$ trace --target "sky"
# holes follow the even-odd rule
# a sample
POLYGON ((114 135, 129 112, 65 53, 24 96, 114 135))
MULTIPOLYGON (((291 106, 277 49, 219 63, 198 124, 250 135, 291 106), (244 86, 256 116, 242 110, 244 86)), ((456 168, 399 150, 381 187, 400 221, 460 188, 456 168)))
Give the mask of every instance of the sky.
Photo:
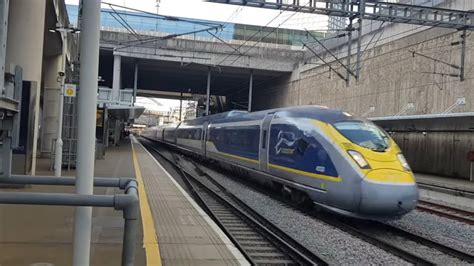
MULTIPOLYGON (((180 106, 180 102, 179 100, 167 99, 151 99, 147 97, 137 97, 136 103, 139 106, 145 107, 147 110, 160 111, 166 112, 172 110, 172 108, 178 107, 180 106), (157 102, 159 103, 161 104, 157 104, 157 102)), ((183 105, 184 107, 187 105, 188 101, 183 101, 183 105)))
MULTIPOLYGON (((238 23, 264 26, 268 24, 273 18, 278 17, 267 26, 273 27, 290 28, 297 29, 324 30, 327 26, 327 17, 310 14, 296 14, 292 12, 286 11, 279 15, 281 11, 221 4, 211 3, 205 2, 201 0, 161 0, 158 13, 164 15, 184 17, 238 23)), ((157 10, 156 0, 104 0, 107 2, 155 13, 157 10)), ((66 0, 66 4, 78 4, 79 0, 66 0)), ((302 5, 307 4, 303 0, 302 5)), ((107 4, 102 6, 106 8, 107 4)))

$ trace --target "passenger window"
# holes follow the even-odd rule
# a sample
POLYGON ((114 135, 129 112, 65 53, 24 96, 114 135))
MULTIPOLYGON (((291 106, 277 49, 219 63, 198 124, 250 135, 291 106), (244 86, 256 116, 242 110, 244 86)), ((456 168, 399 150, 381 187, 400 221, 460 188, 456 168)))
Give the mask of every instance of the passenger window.
POLYGON ((267 130, 264 130, 263 132, 262 145, 262 149, 266 149, 266 142, 267 130))

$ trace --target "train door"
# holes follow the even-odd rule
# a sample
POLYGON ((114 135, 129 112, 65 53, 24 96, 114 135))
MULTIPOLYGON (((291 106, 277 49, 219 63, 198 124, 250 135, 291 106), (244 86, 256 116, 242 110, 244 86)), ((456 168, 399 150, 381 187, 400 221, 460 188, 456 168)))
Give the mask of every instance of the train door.
POLYGON ((268 155, 270 131, 270 123, 274 115, 274 113, 270 113, 265 116, 265 117, 262 123, 260 133, 260 147, 259 152, 260 170, 263 171, 268 171, 268 155))
POLYGON ((203 155, 206 156, 206 148, 207 136, 209 129, 209 121, 205 121, 207 122, 204 122, 202 129, 201 139, 202 147, 201 147, 203 155))

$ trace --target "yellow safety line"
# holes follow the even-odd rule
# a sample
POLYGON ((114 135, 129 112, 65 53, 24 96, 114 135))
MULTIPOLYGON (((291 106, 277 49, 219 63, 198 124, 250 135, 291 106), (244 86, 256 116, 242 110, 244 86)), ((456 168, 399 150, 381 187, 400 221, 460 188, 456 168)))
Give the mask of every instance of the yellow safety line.
POLYGON ((145 250, 146 255, 146 259, 147 265, 160 266, 162 265, 159 247, 157 239, 156 231, 151 210, 146 193, 143 180, 138 162, 136 152, 132 143, 132 153, 135 172, 138 183, 140 210, 143 229, 143 246, 145 250))

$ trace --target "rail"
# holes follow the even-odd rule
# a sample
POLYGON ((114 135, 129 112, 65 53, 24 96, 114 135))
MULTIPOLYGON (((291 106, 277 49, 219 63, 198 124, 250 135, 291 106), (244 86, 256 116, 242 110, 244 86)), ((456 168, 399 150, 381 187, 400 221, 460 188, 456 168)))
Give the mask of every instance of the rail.
MULTIPOLYGON (((59 206, 79 206, 102 207, 112 207, 123 212, 123 217, 125 221, 122 252, 122 261, 121 265, 126 266, 134 265, 135 256, 136 236, 138 228, 139 209, 138 190, 138 184, 136 180, 132 178, 112 178, 94 177, 94 186, 99 187, 115 187, 124 190, 124 194, 106 195, 84 195, 69 193, 48 193, 26 192, 0 192, 0 204, 48 205, 59 206)), ((75 178, 69 177, 28 176, 22 176, 17 175, 13 176, 0 178, 0 184, 23 185, 42 185, 71 186, 75 185, 75 178)))
POLYGON ((470 211, 464 210, 457 208, 428 201, 423 200, 419 200, 417 207, 420 211, 435 214, 435 215, 459 221, 467 224, 474 225, 474 213, 470 211))

